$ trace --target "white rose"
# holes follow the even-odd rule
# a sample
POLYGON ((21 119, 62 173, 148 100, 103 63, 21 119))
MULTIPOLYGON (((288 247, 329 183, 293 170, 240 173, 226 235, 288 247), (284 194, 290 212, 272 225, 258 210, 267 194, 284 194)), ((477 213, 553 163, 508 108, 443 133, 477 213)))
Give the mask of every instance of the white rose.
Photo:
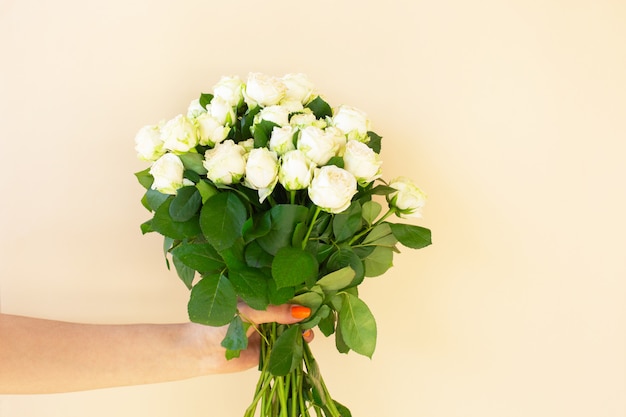
POLYGON ((300 132, 297 142, 297 149, 303 151, 307 157, 319 166, 325 165, 336 153, 336 144, 332 135, 327 135, 322 129, 312 126, 308 126, 300 132))
POLYGON ((259 105, 264 107, 277 104, 282 100, 285 94, 286 88, 280 79, 260 73, 250 73, 244 90, 244 98, 247 104, 252 107, 259 105))
POLYGON ((403 215, 410 217, 414 217, 418 218, 422 217, 421 211, 426 203, 426 194, 421 190, 409 179, 405 177, 398 177, 390 182, 389 186, 397 190, 397 191, 388 195, 387 199, 391 207, 396 207, 398 216, 403 215))
POLYGON ((292 115, 290 121, 290 125, 302 129, 309 126, 315 126, 319 128, 325 128, 325 121, 324 126, 320 126, 317 122, 324 122, 322 121, 318 121, 315 116, 310 109, 306 109, 301 112, 292 115))
POLYGON ((328 165, 315 170, 314 176, 308 189, 309 196, 314 203, 323 210, 332 213, 340 213, 350 206, 352 198, 357 191, 357 183, 355 177, 347 171, 334 165, 328 165))
POLYGON ((227 140, 220 143, 216 144, 215 148, 207 150, 205 154, 205 160, 202 165, 208 170, 207 178, 217 184, 230 184, 238 182, 242 177, 245 171, 245 167, 246 163, 245 158, 245 149, 231 140, 227 140))
POLYGON ((229 103, 222 99, 218 97, 214 97, 208 105, 206 109, 208 113, 222 124, 232 126, 236 118, 235 112, 233 107, 229 103))
POLYGON ((238 76, 226 77, 227 76, 221 78, 213 88, 214 97, 220 98, 233 107, 238 107, 241 103, 243 99, 243 81, 238 76))
POLYGON ((199 99, 196 99, 191 101, 188 107, 187 113, 187 117, 191 119, 195 118, 204 113, 206 113, 206 109, 201 105, 199 99))
POLYGON ((314 166, 302 151, 298 150, 293 150, 284 154, 281 158, 281 162, 278 177, 279 182, 283 185, 286 190, 290 191, 304 189, 308 187, 311 182, 314 166))
POLYGON ((367 133, 370 129, 370 122, 366 114, 360 110, 350 106, 343 105, 338 107, 332 119, 332 124, 343 131, 347 135, 348 139, 354 139, 366 142, 368 139, 367 133))
POLYGON ((329 137, 334 142, 335 146, 335 156, 343 156, 345 149, 347 141, 345 134, 341 130, 337 128, 332 126, 325 127, 325 135, 329 137))
POLYGON ((273 151, 277 152, 278 155, 282 155, 287 152, 295 149, 294 141, 293 139, 295 131, 292 126, 284 126, 282 127, 274 127, 272 130, 269 142, 269 149, 273 151))
POLYGON ((154 161, 164 154, 163 141, 161 137, 161 128, 157 125, 148 125, 139 130, 135 137, 135 142, 136 144, 135 149, 138 154, 138 158, 147 161, 154 161))
POLYGON ((162 129, 162 135, 164 143, 164 147, 168 150, 180 153, 188 152, 198 144, 198 140, 196 126, 190 119, 183 115, 179 115, 165 123, 162 129))
POLYGON ((254 122, 255 125, 263 120, 267 120, 281 126, 289 125, 289 116, 290 112, 287 108, 280 105, 273 105, 264 108, 258 113, 255 115, 254 122))
POLYGON ((284 99, 280 101, 280 106, 285 107, 289 112, 290 113, 294 113, 303 111, 305 109, 301 102, 296 100, 288 99, 290 100, 284 99))
POLYGON ((253 138, 246 139, 248 140, 238 142, 238 146, 239 145, 244 148, 247 154, 248 153, 253 149, 254 149, 254 138, 253 138))
POLYGON ((343 157, 344 163, 344 169, 352 173, 361 185, 367 185, 376 179, 381 177, 382 173, 381 167, 382 163, 378 154, 365 144, 356 140, 349 140, 346 145, 343 157))
POLYGON ((154 178, 151 188, 156 190, 164 194, 176 194, 177 189, 181 188, 184 184, 183 176, 184 170, 184 165, 177 155, 171 153, 167 153, 154 162, 149 172, 154 178))
POLYGON ((223 141, 227 136, 230 130, 230 127, 224 125, 208 113, 203 113, 196 118, 198 132, 199 144, 205 146, 212 146, 223 141))
POLYGON ((251 150, 247 157, 245 172, 244 185, 249 188, 254 189, 259 191, 259 199, 262 203, 267 196, 271 193, 278 180, 278 161, 276 153, 265 148, 256 148, 251 150))
POLYGON ((305 74, 298 73, 296 74, 287 74, 281 79, 286 88, 285 99, 298 101, 303 104, 307 104, 312 97, 314 89, 313 83, 309 80, 305 74))

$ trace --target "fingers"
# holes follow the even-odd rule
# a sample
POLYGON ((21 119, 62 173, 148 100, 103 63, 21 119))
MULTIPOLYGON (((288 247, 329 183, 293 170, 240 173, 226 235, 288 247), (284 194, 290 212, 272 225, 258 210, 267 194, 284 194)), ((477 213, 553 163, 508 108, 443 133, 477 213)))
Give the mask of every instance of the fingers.
POLYGON ((277 306, 271 305, 265 310, 257 310, 253 309, 244 303, 239 303, 238 307, 243 319, 256 324, 274 322, 285 324, 293 324, 309 317, 311 313, 310 308, 304 306, 287 304, 277 306))
POLYGON ((303 339, 308 343, 310 343, 314 338, 314 333, 312 329, 308 329, 304 331, 303 330, 302 336, 303 334, 303 339))

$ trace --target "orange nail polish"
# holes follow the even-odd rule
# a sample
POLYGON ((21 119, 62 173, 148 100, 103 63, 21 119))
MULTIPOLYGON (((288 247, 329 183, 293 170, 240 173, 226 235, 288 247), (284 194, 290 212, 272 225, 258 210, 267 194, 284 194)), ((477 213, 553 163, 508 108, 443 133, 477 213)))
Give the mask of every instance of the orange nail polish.
POLYGON ((291 307, 291 313, 292 317, 299 319, 304 319, 309 317, 311 313, 311 309, 309 307, 297 305, 295 305, 291 307))
POLYGON ((312 330, 310 329, 306 329, 308 330, 305 330, 302 334, 305 339, 310 337, 312 334, 312 330))

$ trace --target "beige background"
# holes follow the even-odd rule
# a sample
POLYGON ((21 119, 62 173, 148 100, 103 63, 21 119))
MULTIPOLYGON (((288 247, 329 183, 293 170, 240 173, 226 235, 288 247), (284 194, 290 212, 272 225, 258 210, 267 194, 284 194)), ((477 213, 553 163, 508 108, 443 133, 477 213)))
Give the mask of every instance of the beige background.
MULTIPOLYGON (((590 416, 619 417, 626 416, 626 222, 626 163, 626 6, 622 0, 556 1, 319 1, 300 4, 292 1, 56 1, 0 0, 0 307, 3 312, 87 322, 164 322, 185 320, 186 289, 163 265, 158 236, 141 237, 138 226, 148 216, 139 203, 142 191, 132 174, 146 166, 135 159, 133 137, 139 127, 179 113, 202 90, 206 91, 224 74, 306 72, 333 105, 346 103, 367 110, 382 137, 385 176, 407 175, 417 181, 431 197, 421 224, 433 229, 435 245, 419 252, 404 251, 388 274, 367 283, 361 292, 379 321, 379 345, 373 359, 340 354, 319 334, 313 346, 333 394, 352 409, 354 417, 405 416, 452 417, 590 416)), ((61 395, 0 397, 1 417, 86 416, 239 416, 249 401, 257 373, 249 373, 201 378, 182 382, 61 395)))

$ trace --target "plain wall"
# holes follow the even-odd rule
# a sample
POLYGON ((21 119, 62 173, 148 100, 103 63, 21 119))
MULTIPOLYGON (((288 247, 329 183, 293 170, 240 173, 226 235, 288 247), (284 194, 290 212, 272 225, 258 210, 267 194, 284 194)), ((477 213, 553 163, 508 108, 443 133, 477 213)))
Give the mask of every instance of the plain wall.
MULTIPOLYGON (((626 4, 622 1, 348 1, 158 1, 0 0, 0 311, 87 323, 170 322, 186 320, 187 290, 164 265, 158 235, 141 236, 138 225, 149 217, 139 202, 143 191, 132 175, 146 166, 135 158, 133 138, 139 127, 178 115, 202 91, 208 91, 221 75, 306 73, 332 105, 347 104, 366 110, 382 140, 385 178, 403 175, 413 178, 430 196, 421 224, 433 230, 434 245, 421 251, 404 250, 386 275, 366 282, 361 293, 377 318, 380 340, 372 360, 352 354, 342 355, 319 333, 312 346, 333 395, 351 408, 354 416, 503 417, 626 416, 626 222, 626 163, 626 4)), ((256 371, 205 377, 181 382, 45 396, 0 396, 1 417, 135 416, 241 416, 253 393, 256 371)))

